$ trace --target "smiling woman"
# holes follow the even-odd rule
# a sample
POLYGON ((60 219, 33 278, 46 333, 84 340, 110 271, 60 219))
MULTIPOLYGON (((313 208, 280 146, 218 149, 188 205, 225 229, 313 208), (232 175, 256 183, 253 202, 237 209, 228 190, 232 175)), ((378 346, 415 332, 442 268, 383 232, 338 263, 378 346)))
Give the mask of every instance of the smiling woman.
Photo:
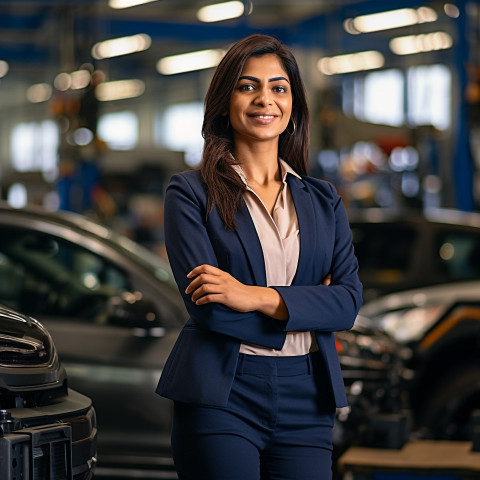
POLYGON ((339 196, 330 184, 306 176, 309 138, 307 101, 296 61, 289 49, 272 36, 254 35, 237 42, 220 61, 207 94, 202 132, 205 143, 200 169, 173 175, 165 195, 165 235, 170 264, 190 317, 178 339, 160 378, 157 393, 174 401, 172 449, 179 479, 284 480, 326 480, 332 477, 332 431, 335 409, 347 404, 333 332, 351 328, 359 308, 362 291, 347 218, 339 196))
POLYGON ((272 140, 278 144, 278 137, 285 131, 290 120, 292 109, 292 97, 288 76, 276 55, 269 54, 261 57, 251 57, 247 60, 241 76, 231 97, 229 118, 234 134, 234 140, 237 151, 243 142, 248 142, 262 140, 272 140))

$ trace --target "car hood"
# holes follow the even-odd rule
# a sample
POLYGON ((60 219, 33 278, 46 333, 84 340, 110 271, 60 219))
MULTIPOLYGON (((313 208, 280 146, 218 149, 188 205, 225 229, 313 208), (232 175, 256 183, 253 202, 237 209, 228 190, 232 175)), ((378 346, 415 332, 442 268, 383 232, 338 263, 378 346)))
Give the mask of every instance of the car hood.
POLYGON ((474 301, 480 299, 480 281, 475 281, 443 284, 429 287, 425 287, 386 295, 380 298, 368 302, 363 305, 360 311, 361 315, 372 318, 388 311, 427 306, 436 303, 448 304, 459 300, 466 301, 474 301))

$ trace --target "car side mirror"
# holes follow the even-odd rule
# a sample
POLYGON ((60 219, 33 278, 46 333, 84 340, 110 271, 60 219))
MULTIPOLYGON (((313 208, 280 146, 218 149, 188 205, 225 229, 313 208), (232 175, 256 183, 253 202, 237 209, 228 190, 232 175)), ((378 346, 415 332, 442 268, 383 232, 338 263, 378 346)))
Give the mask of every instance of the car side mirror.
POLYGON ((155 328, 161 328, 160 319, 157 310, 153 301, 143 298, 142 294, 138 292, 124 292, 122 295, 111 297, 107 304, 107 321, 109 324, 127 328, 149 330, 155 328))

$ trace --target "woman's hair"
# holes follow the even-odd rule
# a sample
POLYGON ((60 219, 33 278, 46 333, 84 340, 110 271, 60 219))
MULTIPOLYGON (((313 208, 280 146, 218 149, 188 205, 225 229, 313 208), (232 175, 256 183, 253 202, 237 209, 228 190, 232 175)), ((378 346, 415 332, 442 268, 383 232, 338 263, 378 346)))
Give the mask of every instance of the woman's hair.
POLYGON ((290 122, 286 130, 279 137, 279 156, 284 160, 296 171, 303 174, 307 173, 309 141, 309 116, 305 90, 296 61, 291 51, 274 37, 257 34, 245 38, 234 44, 225 55, 218 66, 213 77, 205 99, 205 111, 202 132, 205 142, 200 172, 208 192, 208 212, 215 204, 221 217, 228 229, 235 230, 234 214, 243 205, 242 198, 245 186, 236 172, 231 168, 233 149, 233 133, 228 120, 229 116, 230 100, 245 64, 249 57, 273 54, 279 58, 290 80, 293 101, 292 114, 295 125, 290 122))

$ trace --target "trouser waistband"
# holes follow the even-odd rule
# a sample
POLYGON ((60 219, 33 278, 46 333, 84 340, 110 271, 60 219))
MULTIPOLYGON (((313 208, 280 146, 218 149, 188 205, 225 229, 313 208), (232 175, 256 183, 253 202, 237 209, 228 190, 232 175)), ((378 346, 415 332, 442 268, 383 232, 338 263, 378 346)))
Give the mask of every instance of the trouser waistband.
POLYGON ((319 353, 319 351, 299 356, 267 356, 244 354, 239 354, 239 359, 237 367, 237 373, 242 374, 271 375, 282 376, 290 376, 304 374, 308 374, 312 372, 313 360, 319 353))

